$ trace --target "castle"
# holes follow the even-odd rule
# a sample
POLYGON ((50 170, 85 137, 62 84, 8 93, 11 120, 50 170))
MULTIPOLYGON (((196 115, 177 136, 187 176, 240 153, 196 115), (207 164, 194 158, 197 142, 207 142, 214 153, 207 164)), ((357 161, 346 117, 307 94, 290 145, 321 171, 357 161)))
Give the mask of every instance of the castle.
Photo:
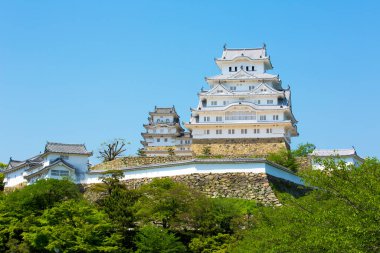
POLYGON ((208 90, 201 90, 198 94, 199 101, 197 106, 191 109, 191 117, 189 122, 185 123, 185 127, 189 129, 190 133, 185 132, 178 121, 179 117, 174 108, 155 108, 155 111, 150 113, 149 124, 144 126, 148 131, 142 134, 144 138, 143 145, 148 156, 168 155, 167 146, 174 146, 175 152, 179 155, 202 155, 206 147, 214 155, 262 156, 282 148, 290 148, 291 137, 298 136, 297 121, 292 113, 291 96, 290 88, 284 89, 281 80, 278 75, 274 75, 266 72, 273 69, 270 58, 267 54, 266 45, 261 48, 237 49, 229 49, 225 47, 221 57, 214 60, 221 72, 218 76, 204 78, 209 86, 208 90), (180 142, 186 139, 187 143, 180 142))
MULTIPOLYGON (((224 196, 253 199, 268 204, 279 204, 268 182, 278 180, 302 186, 303 180, 296 174, 287 168, 262 158, 267 154, 283 148, 290 148, 291 138, 298 135, 297 122, 292 112, 290 88, 284 89, 280 77, 266 72, 273 68, 264 44, 263 48, 239 49, 230 49, 224 48, 222 56, 215 61, 221 72, 218 76, 205 78, 210 89, 200 91, 198 95, 199 101, 197 106, 191 109, 191 119, 183 125, 190 131, 188 133, 181 125, 180 118, 174 107, 156 107, 150 112, 141 143, 143 147, 142 151, 147 157, 127 157, 117 169, 123 172, 123 179, 133 186, 148 182, 156 177, 171 177, 182 182, 196 187, 213 197, 224 196), (213 156, 200 157, 206 151, 213 156), (128 159, 137 161, 129 164, 128 159), (143 163, 142 158, 149 162, 143 163), (174 160, 171 156, 177 156, 174 160)), ((112 174, 112 170, 104 164, 90 168, 88 157, 93 153, 88 152, 84 144, 65 144, 48 142, 43 153, 26 160, 15 160, 11 158, 7 167, 3 172, 5 188, 13 188, 31 184, 40 179, 55 178, 68 178, 74 182, 83 185, 100 183, 105 176, 112 174)), ((363 162, 354 149, 344 150, 315 150, 309 157, 314 169, 324 169, 318 161, 332 157, 338 161, 342 160, 348 164, 358 165, 363 162)))

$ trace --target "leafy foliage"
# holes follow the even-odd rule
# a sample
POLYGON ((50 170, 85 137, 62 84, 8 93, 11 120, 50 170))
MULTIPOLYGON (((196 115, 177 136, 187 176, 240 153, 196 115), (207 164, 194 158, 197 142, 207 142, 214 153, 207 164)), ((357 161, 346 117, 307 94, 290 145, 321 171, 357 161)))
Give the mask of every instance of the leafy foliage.
POLYGON ((0 171, 5 169, 7 166, 8 165, 1 162, 0 163, 0 171))
POLYGON ((167 149, 169 156, 175 156, 175 152, 173 147, 170 147, 167 149))
POLYGON ((142 148, 141 148, 137 150, 137 155, 140 157, 146 157, 146 151, 142 148))
POLYGON ((315 145, 310 143, 305 143, 307 144, 299 144, 297 148, 298 149, 293 150, 292 152, 293 156, 298 157, 305 157, 310 154, 314 151, 316 147, 315 145))
POLYGON ((197 253, 212 253, 216 252, 219 253, 223 253, 227 252, 228 249, 231 244, 235 242, 236 239, 232 236, 228 234, 222 234, 220 233, 215 236, 207 237, 198 237, 193 239, 189 245, 189 248, 192 252, 197 253))
POLYGON ((211 147, 209 146, 204 146, 202 149, 202 155, 205 156, 211 156, 211 147))
POLYGON ((0 173, 0 191, 3 191, 4 189, 4 185, 5 187, 4 181, 5 177, 3 173, 0 173))
POLYGON ((270 153, 267 158, 268 160, 283 166, 295 172, 297 171, 299 166, 294 156, 290 150, 284 148, 274 153, 270 153))
POLYGON ((53 252, 119 252, 121 237, 119 234, 113 232, 112 224, 106 215, 89 204, 84 201, 69 200, 62 203, 50 209, 45 210, 41 217, 37 218, 35 223, 30 228, 28 232, 23 233, 24 239, 36 250, 40 252, 46 251, 53 252))
POLYGON ((331 160, 323 160, 326 170, 307 170, 300 172, 306 183, 315 190, 306 192, 296 198, 285 192, 278 192, 284 206, 278 207, 261 206, 250 200, 223 198, 209 199, 203 194, 185 185, 177 183, 168 178, 154 180, 136 190, 129 190, 120 180, 123 175, 121 171, 113 171, 109 177, 103 178, 103 186, 97 188, 101 193, 100 199, 94 205, 83 199, 78 187, 66 180, 40 180, 35 184, 14 192, 0 195, 0 252, 189 252, 202 253, 217 252, 221 253, 230 252, 380 252, 380 162, 375 159, 368 159, 361 165, 356 167, 331 160))
POLYGON ((138 253, 152 253, 156 252, 165 253, 186 252, 186 248, 173 233, 170 233, 165 229, 150 225, 142 227, 137 234, 135 243, 136 243, 138 253))
POLYGON ((359 168, 343 164, 336 164, 333 160, 325 162, 326 171, 304 171, 304 177, 309 184, 315 186, 317 190, 302 198, 296 199, 289 197, 285 202, 285 206, 277 209, 263 208, 258 215, 256 227, 250 230, 239 244, 232 252, 356 252, 379 252, 380 248, 380 193, 379 177, 380 173, 380 162, 375 159, 368 159, 359 168))

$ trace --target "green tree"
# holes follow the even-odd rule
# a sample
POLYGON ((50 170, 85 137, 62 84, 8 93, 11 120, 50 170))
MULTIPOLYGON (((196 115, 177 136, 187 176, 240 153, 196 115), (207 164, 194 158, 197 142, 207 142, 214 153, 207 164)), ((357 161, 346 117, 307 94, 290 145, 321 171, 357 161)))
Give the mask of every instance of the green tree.
POLYGON ((284 148, 282 149, 281 149, 276 152, 268 154, 267 158, 268 160, 283 166, 293 171, 293 172, 297 172, 299 166, 294 156, 290 150, 284 148))
POLYGON ((111 177, 107 177, 102 180, 106 187, 105 191, 108 192, 98 203, 101 208, 105 211, 113 222, 117 231, 123 235, 123 245, 126 247, 132 247, 132 239, 134 235, 135 226, 135 215, 133 207, 136 202, 140 196, 138 191, 134 190, 128 190, 125 186, 120 180, 123 176, 122 172, 117 171, 112 173, 111 177))
POLYGON ((175 156, 175 152, 173 147, 170 147, 166 150, 168 151, 168 155, 171 156, 175 156))
POLYGON ((146 151, 142 148, 141 148, 137 150, 137 155, 141 157, 146 157, 146 151))
POLYGON ((39 180, 34 184, 2 196, 0 200, 0 252, 20 252, 23 248, 27 253, 28 245, 23 242, 23 233, 28 231, 35 218, 41 215, 46 209, 50 208, 63 201, 72 199, 76 201, 81 200, 81 195, 77 186, 73 183, 67 180, 47 179, 49 180, 39 180))
POLYGON ((0 173, 0 191, 3 191, 5 186, 4 181, 5 177, 3 173, 0 173))
POLYGON ((136 252, 141 253, 168 253, 185 252, 186 250, 185 246, 180 242, 178 238, 176 238, 174 234, 168 232, 167 230, 150 225, 141 228, 136 237, 136 241, 135 241, 137 248, 136 252))
POLYGON ((121 252, 120 247, 121 235, 113 232, 113 226, 106 214, 98 210, 85 201, 80 201, 68 200, 50 209, 45 210, 41 217, 37 218, 36 224, 31 226, 29 230, 22 235, 33 249, 39 252, 47 251, 50 252, 121 252))
POLYGON ((0 171, 5 169, 7 166, 7 164, 0 162, 0 171))
POLYGON ((316 147, 315 145, 310 143, 305 143, 307 144, 299 144, 297 148, 298 149, 293 150, 292 152, 293 156, 298 157, 306 157, 314 151, 316 147))
POLYGON ((338 164, 332 160, 325 161, 325 171, 316 170, 303 172, 303 176, 308 184, 314 186, 315 190, 305 197, 295 199, 291 197, 284 198, 284 206, 280 208, 264 208, 257 214, 255 228, 251 230, 232 252, 368 252, 380 252, 380 185, 379 181, 380 173, 380 162, 375 159, 367 159, 363 164, 357 167, 343 163, 338 164))
POLYGON ((202 149, 202 155, 207 156, 211 156, 212 152, 211 154, 211 147, 209 146, 204 146, 202 149))
POLYGON ((227 252, 228 249, 231 244, 235 241, 234 237, 228 234, 220 234, 220 233, 215 236, 207 237, 201 237, 193 238, 189 245, 189 250, 190 248, 191 252, 198 253, 223 253, 227 252))
POLYGON ((184 220, 188 220, 191 209, 197 206, 196 202, 204 196, 196 191, 182 184, 176 183, 167 177, 163 179, 155 179, 149 184, 142 186, 140 190, 141 196, 135 205, 136 215, 146 222, 160 222, 164 228, 168 228, 174 226, 176 227, 182 225, 184 220))

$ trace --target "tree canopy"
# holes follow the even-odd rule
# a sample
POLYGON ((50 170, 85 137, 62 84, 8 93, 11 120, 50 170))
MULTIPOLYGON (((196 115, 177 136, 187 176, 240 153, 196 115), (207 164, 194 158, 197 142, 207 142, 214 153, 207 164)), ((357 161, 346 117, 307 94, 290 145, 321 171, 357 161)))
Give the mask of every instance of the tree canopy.
POLYGON ((0 252, 183 252, 206 253, 217 252, 221 253, 234 252, 380 252, 380 162, 376 159, 367 159, 363 164, 357 167, 329 160, 324 161, 325 170, 306 170, 299 173, 311 189, 306 195, 291 195, 285 192, 276 192, 283 205, 279 207, 263 206, 251 200, 224 198, 208 198, 202 193, 190 187, 167 178, 158 178, 149 183, 131 190, 121 181, 121 172, 116 171, 108 177, 103 178, 103 184, 92 186, 98 195, 96 200, 85 199, 79 187, 67 180, 41 180, 22 189, 0 195, 0 252))

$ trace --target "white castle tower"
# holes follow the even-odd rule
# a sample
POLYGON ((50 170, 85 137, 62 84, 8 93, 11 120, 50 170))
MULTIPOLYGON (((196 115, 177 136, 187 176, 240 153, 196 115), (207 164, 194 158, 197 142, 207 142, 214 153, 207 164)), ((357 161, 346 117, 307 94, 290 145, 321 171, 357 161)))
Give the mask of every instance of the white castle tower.
POLYGON ((150 117, 148 119, 149 123, 144 125, 146 132, 141 134, 145 140, 140 142, 144 147, 143 149, 147 156, 165 156, 172 155, 168 150, 174 151, 174 154, 180 156, 191 156, 192 154, 190 148, 191 140, 190 133, 184 131, 180 124, 178 115, 174 106, 172 107, 155 107, 154 111, 149 113, 150 117))
POLYGON ((205 78, 210 88, 198 93, 199 101, 197 107, 191 110, 191 120, 184 125, 191 131, 193 139, 192 150, 198 156, 207 145, 213 155, 264 155, 282 147, 289 148, 291 137, 298 136, 295 118, 292 113, 290 88, 282 89, 282 83, 278 75, 266 73, 273 68, 265 46, 261 48, 239 49, 230 49, 224 48, 222 57, 214 60, 222 74, 216 76, 205 78))

